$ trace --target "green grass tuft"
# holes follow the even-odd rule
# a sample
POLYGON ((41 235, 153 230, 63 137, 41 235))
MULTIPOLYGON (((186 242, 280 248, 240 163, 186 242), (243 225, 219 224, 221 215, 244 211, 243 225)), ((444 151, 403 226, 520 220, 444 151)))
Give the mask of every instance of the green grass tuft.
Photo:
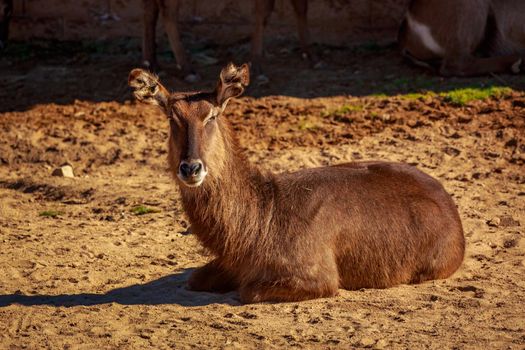
POLYGON ((428 97, 434 97, 439 96, 446 102, 458 106, 463 106, 472 101, 480 100, 484 100, 492 97, 499 98, 509 95, 512 91, 512 88, 504 87, 492 86, 494 87, 478 88, 469 87, 467 88, 460 88, 446 92, 442 92, 438 94, 432 91, 426 91, 422 92, 410 93, 399 95, 402 99, 411 100, 422 100, 428 97))
POLYGON ((401 94, 401 98, 408 100, 421 100, 427 97, 432 97, 436 95, 435 93, 431 92, 424 92, 420 93, 410 93, 402 95, 401 94))
POLYGON ((140 205, 131 209, 131 212, 135 215, 143 215, 153 213, 157 213, 161 211, 159 210, 154 208, 150 208, 142 205, 140 205))
POLYGON ((375 94, 371 94, 370 97, 378 98, 379 99, 383 99, 388 98, 388 95, 384 93, 373 93, 375 94))
POLYGON ((512 91, 512 89, 507 87, 491 86, 493 87, 481 88, 468 88, 458 89, 447 92, 441 93, 440 96, 443 97, 446 102, 459 106, 463 106, 472 101, 479 100, 484 100, 493 97, 500 98, 509 95, 512 91))
POLYGON ((364 110, 364 106, 360 105, 344 105, 333 111, 330 113, 339 116, 348 114, 354 112, 359 112, 364 110))
POLYGON ((373 120, 373 119, 377 119, 380 118, 378 113, 373 111, 368 114, 369 118, 373 120))
POLYGON ((47 210, 39 213, 39 216, 44 217, 49 217, 54 218, 60 216, 64 214, 64 212, 60 211, 51 210, 47 210))
POLYGON ((303 117, 299 119, 298 124, 298 128, 301 130, 312 130, 318 128, 318 125, 313 122, 307 118, 305 117, 303 117))

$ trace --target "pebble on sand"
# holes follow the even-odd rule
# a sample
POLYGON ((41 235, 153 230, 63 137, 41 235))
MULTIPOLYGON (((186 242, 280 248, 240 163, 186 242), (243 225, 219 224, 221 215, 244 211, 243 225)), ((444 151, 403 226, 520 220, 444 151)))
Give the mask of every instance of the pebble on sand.
POLYGON ((52 173, 53 176, 57 176, 69 178, 75 178, 72 166, 66 164, 55 169, 52 173))
POLYGON ((494 217, 491 219, 487 221, 487 226, 488 225, 492 227, 511 227, 520 226, 520 222, 519 221, 514 219, 512 216, 506 215, 507 216, 498 217, 494 217))

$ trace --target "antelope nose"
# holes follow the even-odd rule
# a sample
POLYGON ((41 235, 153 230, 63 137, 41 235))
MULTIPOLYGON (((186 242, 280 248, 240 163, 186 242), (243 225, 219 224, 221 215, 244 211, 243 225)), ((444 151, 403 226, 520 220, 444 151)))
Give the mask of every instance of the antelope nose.
POLYGON ((203 168, 203 163, 199 160, 193 160, 195 161, 185 162, 187 161, 182 161, 180 165, 179 170, 181 174, 182 175, 187 178, 190 177, 194 177, 196 176, 200 173, 203 168))

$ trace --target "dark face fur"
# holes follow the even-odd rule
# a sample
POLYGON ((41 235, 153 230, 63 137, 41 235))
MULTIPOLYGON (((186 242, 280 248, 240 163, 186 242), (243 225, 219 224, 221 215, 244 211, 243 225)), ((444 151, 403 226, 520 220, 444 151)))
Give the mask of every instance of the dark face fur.
POLYGON ((196 187, 202 184, 208 174, 210 164, 215 172, 219 171, 222 154, 219 150, 223 149, 218 119, 222 110, 206 100, 195 100, 196 95, 179 99, 175 96, 172 106, 172 115, 170 119, 170 160, 173 170, 177 169, 177 177, 185 186, 196 187))

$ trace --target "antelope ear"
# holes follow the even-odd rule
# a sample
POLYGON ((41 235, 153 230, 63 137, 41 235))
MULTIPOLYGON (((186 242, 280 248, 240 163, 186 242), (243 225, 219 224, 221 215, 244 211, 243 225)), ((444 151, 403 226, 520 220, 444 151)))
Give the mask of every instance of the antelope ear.
POLYGON ((216 90, 217 104, 222 108, 224 108, 229 100, 242 94, 249 83, 249 68, 248 64, 244 64, 240 67, 230 63, 226 67, 222 69, 216 90))
POLYGON ((133 69, 130 73, 128 79, 128 84, 133 90, 133 94, 138 101, 148 104, 158 106, 168 115, 168 104, 169 92, 159 81, 158 77, 152 73, 146 71, 142 69, 133 69))

